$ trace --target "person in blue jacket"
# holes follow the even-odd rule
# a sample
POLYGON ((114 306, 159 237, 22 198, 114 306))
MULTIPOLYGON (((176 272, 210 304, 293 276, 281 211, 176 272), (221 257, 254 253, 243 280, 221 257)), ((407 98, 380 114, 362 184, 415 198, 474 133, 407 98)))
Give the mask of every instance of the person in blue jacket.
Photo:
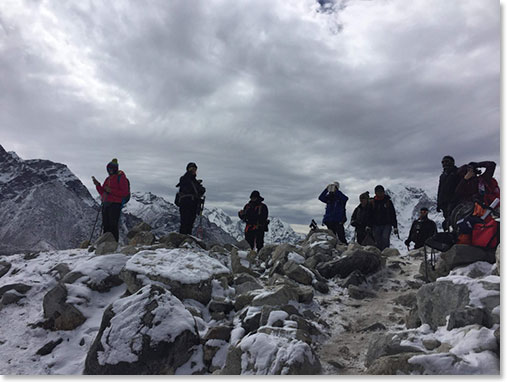
POLYGON ((319 196, 319 200, 326 204, 326 210, 323 218, 323 222, 338 238, 342 243, 347 244, 345 236, 344 225, 347 219, 346 216, 346 204, 349 198, 339 190, 339 183, 335 181, 334 183, 329 184, 319 196))

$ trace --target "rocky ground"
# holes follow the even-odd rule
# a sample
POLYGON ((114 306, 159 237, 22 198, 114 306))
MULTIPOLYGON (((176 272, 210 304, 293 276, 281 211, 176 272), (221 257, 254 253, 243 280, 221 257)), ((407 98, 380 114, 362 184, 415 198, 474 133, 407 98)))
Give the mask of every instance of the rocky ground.
POLYGON ((250 252, 245 244, 220 246, 202 242, 194 237, 172 233, 157 240, 147 224, 141 224, 128 234, 129 244, 120 248, 108 233, 90 247, 85 242, 82 249, 10 256, 0 259, 0 319, 5 329, 0 334, 0 373, 5 374, 377 374, 499 374, 500 281, 498 259, 493 252, 467 246, 454 246, 450 251, 438 255, 435 267, 430 269, 428 283, 424 282, 421 251, 402 253, 395 249, 380 250, 355 244, 341 245, 328 230, 313 231, 298 245, 285 244, 267 245, 258 253, 250 252))

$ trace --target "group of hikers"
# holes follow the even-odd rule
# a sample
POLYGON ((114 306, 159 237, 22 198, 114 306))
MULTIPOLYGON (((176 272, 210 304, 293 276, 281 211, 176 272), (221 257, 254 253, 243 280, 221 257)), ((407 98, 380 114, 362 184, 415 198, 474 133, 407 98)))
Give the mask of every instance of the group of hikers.
MULTIPOLYGON (((494 161, 472 162, 457 168, 453 157, 447 155, 442 160, 443 171, 439 179, 437 203, 437 212, 442 212, 444 217, 443 230, 449 231, 451 215, 461 202, 476 202, 486 209, 500 194, 498 184, 493 177, 496 165, 494 161), (486 170, 481 172, 480 167, 486 170)), ((381 250, 390 247, 390 237, 392 232, 399 237, 398 226, 395 208, 391 199, 381 184, 374 188, 374 197, 370 197, 369 191, 362 193, 359 197, 360 204, 354 209, 350 223, 355 229, 355 242, 364 245, 374 245, 381 250)), ((103 232, 111 232, 118 242, 119 238, 118 225, 122 207, 130 197, 130 184, 124 173, 120 169, 116 158, 106 165, 108 176, 102 185, 93 176, 92 179, 102 200, 102 212, 103 232)), ((206 189, 202 184, 202 180, 197 179, 197 165, 191 161, 186 167, 186 172, 179 180, 175 203, 180 209, 180 234, 191 234, 196 217, 202 214, 206 189)), ((239 218, 246 223, 245 238, 252 250, 260 250, 264 244, 264 235, 269 226, 268 209, 259 191, 253 190, 249 201, 238 213, 239 218)), ((341 191, 339 182, 333 182, 323 190, 318 199, 326 205, 323 222, 337 237, 342 243, 347 244, 344 225, 347 220, 346 213, 346 204, 349 198, 341 191)), ((413 222, 405 244, 409 250, 413 241, 415 249, 424 246, 426 240, 437 232, 437 226, 428 216, 428 206, 423 206, 419 212, 419 217, 413 222)))

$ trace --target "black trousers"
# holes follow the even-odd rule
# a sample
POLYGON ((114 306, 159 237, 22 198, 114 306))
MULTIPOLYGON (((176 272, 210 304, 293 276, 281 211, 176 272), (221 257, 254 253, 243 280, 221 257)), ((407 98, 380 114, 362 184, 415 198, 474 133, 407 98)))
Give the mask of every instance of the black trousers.
POLYGON ((103 233, 111 232, 115 238, 118 243, 119 239, 119 222, 121 211, 121 203, 104 203, 102 209, 102 213, 103 233))
POLYGON ((250 230, 245 232, 245 238, 246 240, 249 244, 252 250, 256 247, 257 251, 259 251, 264 245, 264 236, 265 232, 264 229, 258 229, 256 230, 250 230))
POLYGON ((347 244, 348 244, 345 237, 345 233, 343 224, 336 222, 325 222, 326 226, 335 234, 342 243, 347 244))
POLYGON ((356 240, 358 244, 362 244, 363 241, 366 237, 366 228, 364 227, 357 227, 356 230, 356 240))
POLYGON ((198 204, 191 199, 182 200, 180 207, 180 233, 185 234, 192 235, 193 226, 197 215, 198 204))

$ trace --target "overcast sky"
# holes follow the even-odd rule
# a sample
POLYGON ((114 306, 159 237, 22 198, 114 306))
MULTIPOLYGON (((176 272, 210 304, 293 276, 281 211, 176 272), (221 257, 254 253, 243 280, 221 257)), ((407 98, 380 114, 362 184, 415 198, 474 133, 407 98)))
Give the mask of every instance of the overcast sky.
POLYGON ((294 224, 308 224, 311 218, 321 219, 324 206, 316 198, 329 182, 339 180, 342 191, 350 197, 349 214, 357 203, 359 194, 378 185, 406 184, 436 190, 442 155, 452 154, 460 164, 475 160, 500 160, 500 66, 501 10, 498 0, 378 0, 374 1, 258 0, 61 1, 5 0, 0 3, 0 145, 25 159, 42 158, 64 163, 92 190, 91 175, 105 179, 105 165, 115 156, 131 181, 132 191, 149 191, 173 200, 176 183, 190 160, 196 162, 207 189, 207 204, 222 207, 232 215, 244 205, 253 189, 260 190, 272 214, 294 224))

